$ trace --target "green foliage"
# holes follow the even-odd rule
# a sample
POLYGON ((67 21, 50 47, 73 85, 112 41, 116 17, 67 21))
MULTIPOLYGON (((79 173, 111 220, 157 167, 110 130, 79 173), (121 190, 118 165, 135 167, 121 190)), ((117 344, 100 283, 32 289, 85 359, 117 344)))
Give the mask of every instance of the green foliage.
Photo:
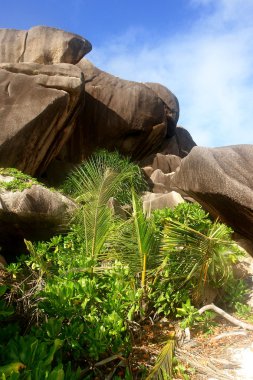
POLYGON ((231 239, 232 230, 223 224, 216 222, 212 223, 204 212, 195 204, 188 204, 187 206, 181 205, 175 208, 175 214, 171 214, 170 210, 164 218, 163 212, 160 219, 158 210, 155 215, 158 226, 163 226, 163 234, 162 249, 168 258, 167 264, 171 273, 171 281, 181 281, 181 286, 189 282, 193 291, 192 295, 195 299, 195 302, 200 304, 204 301, 206 289, 209 287, 221 288, 229 279, 231 275, 231 265, 239 254, 239 250, 231 239), (202 215, 202 220, 194 220, 202 215))
POLYGON ((103 272, 103 277, 99 274, 94 274, 91 278, 89 273, 84 274, 77 280, 56 277, 47 283, 41 295, 42 300, 39 304, 39 308, 51 318, 55 316, 65 321, 71 321, 71 324, 62 324, 62 333, 66 340, 67 345, 71 348, 75 347, 79 349, 79 355, 86 353, 90 357, 98 360, 100 356, 106 352, 113 353, 128 349, 129 341, 126 322, 130 311, 134 306, 138 309, 138 300, 133 290, 129 285, 128 271, 120 263, 116 263, 115 267, 103 272))
MULTIPOLYGON (((234 288, 230 266, 236 259, 238 252, 231 239, 231 230, 223 225, 210 220, 208 215, 196 204, 181 204, 175 209, 156 210, 149 219, 144 215, 138 192, 145 187, 138 167, 116 153, 111 154, 102 151, 80 166, 71 174, 65 185, 65 189, 76 201, 79 206, 68 233, 53 237, 50 241, 37 243, 25 242, 30 255, 22 256, 18 263, 10 265, 7 270, 13 282, 9 289, 0 285, 0 309, 1 325, 0 348, 0 380, 31 379, 40 380, 44 379, 59 380, 78 379, 81 371, 87 380, 93 378, 98 373, 97 362, 110 363, 112 358, 126 356, 130 353, 132 336, 129 326, 150 315, 181 317, 183 327, 202 326, 210 332, 213 315, 210 311, 200 316, 195 306, 203 302, 205 289, 209 287, 219 288, 226 286, 224 298, 239 311, 247 313, 239 304, 244 291, 242 287, 234 288), (126 221, 114 215, 107 203, 113 195, 122 204, 131 201, 133 212, 126 221), (8 306, 4 298, 7 294, 13 302, 13 309, 8 306), (22 323, 13 323, 12 318, 22 315, 22 323)), ((175 340, 171 338, 159 357, 156 365, 149 378, 165 379, 172 376, 172 356, 175 340)), ((131 379, 131 373, 126 370, 126 379, 131 379)))
POLYGON ((138 166, 132 163, 127 159, 120 156, 117 152, 108 154, 106 151, 100 151, 93 155, 90 159, 79 166, 71 173, 64 186, 65 189, 80 205, 73 222, 79 230, 78 234, 83 237, 84 247, 86 256, 90 257, 94 261, 94 265, 100 260, 107 241, 112 234, 115 236, 120 225, 117 223, 112 211, 108 206, 109 199, 113 197, 122 203, 128 202, 131 196, 131 189, 132 187, 138 191, 145 186, 138 166))
POLYGON ((183 319, 180 325, 183 329, 187 328, 191 327, 190 328, 197 324, 198 324, 201 319, 201 315, 198 313, 198 309, 195 308, 191 303, 190 299, 188 299, 182 306, 181 308, 177 308, 177 314, 176 316, 183 319))
POLYGON ((244 304, 240 302, 236 302, 234 306, 236 314, 237 315, 242 318, 247 320, 248 321, 252 323, 253 321, 253 310, 251 306, 247 305, 244 304))
POLYGON ((176 357, 174 357, 173 360, 173 373, 175 378, 179 378, 185 380, 190 380, 195 373, 196 371, 194 368, 187 366, 187 369, 186 366, 184 364, 179 361, 178 361, 176 357))
POLYGON ((182 306, 181 308, 177 308, 177 317, 182 318, 182 320, 180 323, 181 328, 186 329, 186 328, 190 328, 198 326, 198 328, 200 328, 204 331, 209 333, 212 332, 212 328, 215 324, 213 320, 215 316, 215 313, 208 311, 200 315, 198 311, 191 303, 190 299, 188 299, 182 306))
POLYGON ((174 209, 168 208, 160 209, 153 211, 153 215, 155 223, 159 228, 163 228, 164 226, 169 224, 171 221, 175 221, 187 226, 191 227, 193 229, 204 233, 212 223, 208 213, 206 213, 200 205, 196 203, 179 203, 174 209))
POLYGON ((35 184, 38 184, 37 180, 26 174, 25 174, 18 170, 14 168, 1 168, 0 171, 0 175, 4 177, 13 177, 13 179, 9 181, 0 180, 0 188, 11 191, 22 191, 30 187, 35 184))
POLYGON ((160 274, 156 282, 151 285, 151 291, 149 296, 153 304, 155 311, 156 315, 163 315, 167 316, 171 315, 175 317, 177 308, 181 306, 181 304, 185 302, 189 299, 190 295, 190 289, 186 286, 182 287, 175 281, 171 280, 170 275, 170 271, 165 268, 160 274))
POLYGON ((137 197, 134 190, 132 194, 133 210, 133 218, 135 237, 138 246, 137 255, 136 259, 134 261, 136 266, 138 267, 137 262, 139 258, 139 267, 141 270, 141 287, 144 288, 146 287, 147 275, 147 271, 155 268, 158 266, 162 259, 161 255, 159 253, 159 241, 155 233, 155 227, 152 222, 152 220, 150 220, 145 216, 142 208, 142 204, 137 197))
POLYGON ((224 294, 222 295, 223 301, 229 307, 233 309, 236 305, 238 303, 243 303, 245 300, 249 290, 244 280, 242 279, 236 279, 231 276, 225 285, 223 290, 224 294))
POLYGON ((66 365, 66 372, 65 372, 61 363, 57 364, 57 362, 61 360, 61 355, 58 355, 63 345, 63 341, 59 339, 55 339, 50 341, 42 341, 31 335, 23 336, 17 336, 14 338, 10 339, 5 348, 1 351, 0 358, 1 362, 7 362, 7 364, 0 366, 0 379, 11 379, 30 380, 34 379, 39 380, 48 379, 52 380, 71 379, 77 379, 78 370, 76 373, 72 373, 70 365, 66 365))
POLYGON ((154 276, 154 272, 161 263, 163 259, 163 255, 159 251, 160 237, 152 220, 143 213, 142 205, 141 201, 133 189, 132 193, 133 205, 133 211, 131 216, 125 221, 117 221, 118 227, 113 235, 112 233, 107 242, 104 258, 112 260, 116 259, 128 266, 135 279, 140 279, 136 282, 144 289, 146 285, 150 285, 150 279, 154 276))
MULTIPOLYGON (((91 273, 89 265, 93 265, 89 261, 85 262, 81 260, 81 264, 87 266, 81 267, 75 267, 75 273, 68 271, 68 267, 64 268, 66 261, 60 262, 60 268, 56 257, 52 265, 53 270, 47 280, 43 289, 38 295, 41 300, 38 305, 41 314, 47 316, 47 318, 56 318, 65 322, 61 324, 61 335, 65 340, 66 347, 68 346, 70 350, 75 349, 75 357, 80 356, 85 354, 89 357, 98 360, 101 354, 122 351, 129 348, 129 338, 126 326, 126 320, 131 318, 138 309, 139 301, 139 297, 134 287, 128 287, 132 281, 129 273, 129 269, 118 262, 108 268, 103 270, 103 277, 99 272, 91 273)), ((57 247, 54 248, 58 257, 61 257, 62 240, 66 242, 66 236, 65 239, 59 239, 57 247)), ((48 263, 53 261, 48 252, 47 252, 48 263)), ((37 259, 36 264, 36 269, 40 272, 39 263, 37 259)), ((34 269, 34 263, 29 260, 29 265, 34 269)), ((45 250, 46 246, 44 243, 43 247, 45 250)), ((77 259, 74 263, 78 263, 77 259)), ((47 331, 47 327, 43 330, 47 331)))
POLYGON ((63 190, 81 203, 93 202, 96 197, 97 190, 103 187, 102 199, 101 203, 106 203, 111 196, 112 196, 122 204, 126 204, 131 203, 131 188, 133 187, 137 193, 139 193, 147 189, 147 185, 143 177, 139 166, 130 161, 130 159, 122 156, 116 151, 110 153, 104 150, 100 150, 95 153, 86 161, 80 165, 71 173, 63 186, 63 190))
POLYGON ((4 299, 1 299, 3 297, 7 290, 7 286, 5 285, 0 285, 0 316, 0 320, 4 319, 7 317, 11 316, 14 312, 13 308, 9 305, 7 305, 4 299))

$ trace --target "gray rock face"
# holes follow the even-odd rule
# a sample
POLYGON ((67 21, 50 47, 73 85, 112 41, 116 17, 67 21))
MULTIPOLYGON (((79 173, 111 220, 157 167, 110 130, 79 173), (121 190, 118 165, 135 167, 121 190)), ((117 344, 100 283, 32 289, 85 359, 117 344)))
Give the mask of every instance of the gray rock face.
POLYGON ((158 88, 162 87, 163 93, 166 93, 167 98, 158 96, 156 92, 145 84, 127 81, 116 77, 102 71, 95 67, 87 60, 83 59, 78 65, 85 75, 85 89, 86 93, 85 106, 81 115, 79 124, 70 141, 66 149, 65 154, 69 161, 77 162, 86 157, 96 148, 101 147, 111 150, 116 149, 125 154, 129 154, 136 158, 143 157, 156 150, 159 145, 161 145, 166 135, 173 135, 175 129, 179 111, 177 101, 174 95, 162 86, 157 85, 158 88), (167 101, 171 98, 171 102, 167 101))
POLYGON ((15 167, 26 173, 33 175, 43 172, 52 158, 56 156, 72 132, 76 117, 84 100, 84 85, 83 74, 77 67, 67 64, 44 65, 19 63, 20 64, 0 64, 0 162, 2 167, 15 167))
POLYGON ((253 145, 239 145, 217 148, 212 148, 194 147, 188 156, 182 160, 181 165, 172 178, 171 182, 175 190, 182 190, 198 201, 208 212, 216 218, 218 217, 224 222, 232 227, 237 235, 238 242, 241 244, 253 255, 253 168, 252 164, 253 160, 253 145))
POLYGON ((173 93, 164 86, 158 83, 146 82, 145 84, 148 88, 152 89, 157 96, 163 101, 166 106, 165 110, 166 114, 167 124, 168 122, 167 132, 167 136, 165 137, 172 137, 171 133, 173 132, 173 136, 175 130, 174 128, 179 118, 179 104, 178 100, 173 93))
POLYGON ((184 128, 179 126, 176 127, 174 136, 165 140, 160 150, 161 153, 166 155, 168 154, 175 155, 182 158, 186 157, 194 146, 196 146, 196 144, 192 138, 192 137, 188 131, 184 128))
POLYGON ((80 36, 58 29, 42 26, 36 26, 27 31, 8 29, 0 29, 0 63, 11 63, 30 62, 42 64, 68 63, 75 64, 86 54, 92 49, 90 42, 80 36))
MULTIPOLYGON (((63 195, 56 191, 52 191, 40 185, 33 185, 33 186, 22 191, 16 191, 14 192, 0 189, 0 219, 3 221, 6 216, 6 219, 15 218, 17 224, 23 221, 32 222, 31 229, 34 230, 35 238, 41 234, 41 231, 36 229, 33 224, 43 222, 41 223, 50 224, 61 225, 64 218, 64 214, 68 214, 75 209, 75 204, 63 195)), ((30 234, 30 227, 29 232, 30 234)))
POLYGON ((166 155, 159 153, 152 155, 141 161, 140 165, 141 165, 142 169, 145 174, 151 189, 155 193, 167 193, 172 191, 170 184, 172 173, 174 173, 177 167, 180 166, 181 158, 177 156, 173 155, 166 155))
POLYGON ((141 167, 146 176, 152 193, 148 191, 143 197, 143 208, 145 212, 149 215, 152 210, 166 208, 174 208, 180 203, 184 202, 184 200, 180 194, 174 191, 172 191, 170 182, 175 170, 179 167, 181 162, 181 158, 177 156, 173 155, 166 155, 159 153, 151 155, 140 162, 141 167))
POLYGON ((165 174, 173 172, 179 167, 181 162, 181 158, 175 155, 169 154, 165 155, 165 154, 158 153, 149 156, 140 162, 140 164, 144 171, 149 168, 152 170, 151 174, 157 169, 161 170, 165 174))
POLYGON ((165 194, 145 192, 147 193, 142 197, 143 203, 143 209, 145 213, 149 216, 152 210, 167 208, 175 208, 179 203, 183 203, 185 201, 184 200, 181 195, 174 191, 172 191, 165 194))
POLYGON ((22 59, 24 51, 25 44, 27 33, 28 32, 23 30, 7 29, 0 29, 0 63, 7 63, 9 62, 14 63, 18 63, 22 59))
POLYGON ((13 192, 1 189, 0 192, 0 244, 5 258, 9 260, 8 255, 13 252, 16 255, 24 252, 24 248, 23 244, 24 238, 30 240, 38 240, 47 239, 64 229, 66 223, 69 215, 73 212, 76 206, 73 202, 58 192, 50 190, 40 185, 34 185, 26 190, 13 192))

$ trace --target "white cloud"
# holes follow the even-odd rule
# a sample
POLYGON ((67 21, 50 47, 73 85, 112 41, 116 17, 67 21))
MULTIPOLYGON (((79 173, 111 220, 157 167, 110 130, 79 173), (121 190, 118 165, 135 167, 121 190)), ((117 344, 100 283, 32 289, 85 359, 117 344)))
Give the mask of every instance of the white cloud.
POLYGON ((122 36, 113 41, 108 42, 107 47, 95 49, 90 58, 98 67, 122 78, 139 81, 156 81, 165 85, 175 93, 179 100, 181 112, 179 123, 189 130, 196 142, 200 145, 216 146, 243 143, 253 143, 253 133, 252 129, 253 111, 252 103, 253 95, 253 28, 250 17, 253 13, 253 1, 249 0, 191 0, 192 7, 203 7, 203 13, 190 30, 159 39, 155 44, 144 38, 140 43, 139 35, 143 36, 142 31, 132 29, 122 36))

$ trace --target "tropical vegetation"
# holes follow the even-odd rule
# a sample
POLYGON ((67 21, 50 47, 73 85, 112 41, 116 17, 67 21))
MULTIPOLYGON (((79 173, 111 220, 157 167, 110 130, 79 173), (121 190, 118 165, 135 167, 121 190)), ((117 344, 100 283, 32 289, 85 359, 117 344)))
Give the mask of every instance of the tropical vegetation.
POLYGON ((160 355, 152 372, 148 374, 141 369, 133 373, 131 353, 135 338, 148 318, 155 321, 165 317, 171 320, 180 319, 183 327, 206 324, 213 316, 209 314, 200 317, 196 309, 205 304, 208 290, 215 289, 217 300, 226 298, 230 307, 240 304, 241 298, 233 294, 233 299, 229 298, 229 289, 234 280, 231 267, 240 253, 231 238, 232 230, 217 221, 212 221, 198 204, 181 204, 174 209, 156 210, 149 218, 143 213, 140 195, 147 187, 138 166, 118 154, 100 151, 75 169, 69 176, 63 186, 63 191, 79 204, 66 232, 47 241, 34 243, 25 241, 29 254, 18 254, 17 262, 1 269, 2 278, 0 284, 0 379, 16 380, 121 379, 163 379, 172 377, 171 360, 175 341, 172 335, 160 355))

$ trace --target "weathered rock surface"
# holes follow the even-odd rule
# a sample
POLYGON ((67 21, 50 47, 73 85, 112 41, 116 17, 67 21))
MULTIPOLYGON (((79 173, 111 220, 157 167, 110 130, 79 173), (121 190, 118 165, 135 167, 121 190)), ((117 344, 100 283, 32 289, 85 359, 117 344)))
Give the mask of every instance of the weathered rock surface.
POLYGON ((90 42, 78 35, 54 28, 42 26, 36 26, 27 31, 11 29, 0 29, 0 63, 9 63, 32 62, 42 64, 68 63, 75 64, 80 61, 80 59, 92 49, 90 42))
POLYGON ((165 139, 163 144, 159 151, 161 153, 166 155, 168 154, 175 155, 182 158, 186 157, 194 146, 196 146, 196 144, 192 138, 192 137, 188 131, 184 128, 180 126, 176 127, 174 136, 171 137, 167 139, 165 139))
POLYGON ((184 200, 181 195, 174 191, 172 191, 165 194, 157 194, 149 192, 146 192, 144 196, 142 197, 143 203, 143 209, 146 214, 149 215, 152 210, 167 208, 175 208, 179 203, 183 203, 185 201, 184 200))
POLYGON ((68 143, 62 156, 73 162, 78 162, 89 155, 95 148, 102 147, 111 150, 117 149, 124 154, 132 155, 135 158, 141 158, 157 150, 157 147, 162 144, 166 135, 173 135, 175 130, 179 111, 177 100, 173 94, 160 85, 156 85, 157 89, 161 89, 163 96, 161 98, 152 88, 145 84, 123 80, 100 70, 85 59, 78 62, 78 67, 84 72, 85 78, 85 89, 86 93, 85 106, 79 120, 79 124, 68 143))
POLYGON ((193 148, 189 155, 182 160, 180 167, 172 177, 172 184, 175 190, 182 190, 198 201, 208 212, 215 217, 219 217, 222 221, 231 226, 237 235, 238 242, 242 245, 253 255, 253 168, 252 164, 253 160, 253 145, 238 145, 218 148, 209 148, 197 147, 193 148))
POLYGON ((141 166, 144 173, 151 189, 153 193, 161 193, 159 194, 166 193, 172 191, 170 184, 170 179, 173 174, 178 166, 179 166, 181 162, 181 158, 177 156, 168 154, 169 155, 160 154, 162 153, 158 153, 149 156, 140 162, 140 166, 141 166))
POLYGON ((180 203, 184 202, 184 200, 180 194, 174 191, 172 191, 170 183, 172 177, 175 171, 179 166, 181 162, 181 158, 177 156, 173 155, 166 155, 159 153, 148 156, 146 159, 145 159, 140 162, 142 169, 145 174, 148 181, 151 192, 147 192, 143 197, 143 208, 145 212, 149 215, 151 210, 166 208, 174 208, 180 203))
POLYGON ((0 244, 4 255, 8 260, 8 254, 13 251, 17 255, 22 252, 17 252, 17 246, 22 247, 24 238, 30 240, 48 239, 63 229, 68 216, 73 212, 76 206, 73 202, 58 192, 50 190, 40 185, 35 185, 22 191, 11 191, 0 189, 0 244))
POLYGON ((140 166, 142 167, 144 171, 149 168, 152 170, 151 174, 157 169, 161 170, 164 173, 169 173, 173 172, 179 167, 181 162, 181 158, 175 155, 170 154, 164 155, 166 154, 157 153, 149 156, 140 162, 140 166))
POLYGON ((73 65, 66 64, 44 65, 27 63, 7 64, 0 64, 0 163, 2 167, 15 167, 26 173, 33 175, 43 172, 52 158, 56 156, 72 132, 76 119, 84 100, 84 84, 83 75, 79 68, 73 65))
POLYGON ((143 83, 149 88, 154 91, 157 95, 164 103, 166 106, 165 110, 167 123, 168 123, 167 128, 167 133, 166 137, 170 137, 174 135, 175 129, 175 125, 176 125, 179 118, 179 104, 178 100, 172 92, 164 86, 158 83, 148 82, 143 83))

